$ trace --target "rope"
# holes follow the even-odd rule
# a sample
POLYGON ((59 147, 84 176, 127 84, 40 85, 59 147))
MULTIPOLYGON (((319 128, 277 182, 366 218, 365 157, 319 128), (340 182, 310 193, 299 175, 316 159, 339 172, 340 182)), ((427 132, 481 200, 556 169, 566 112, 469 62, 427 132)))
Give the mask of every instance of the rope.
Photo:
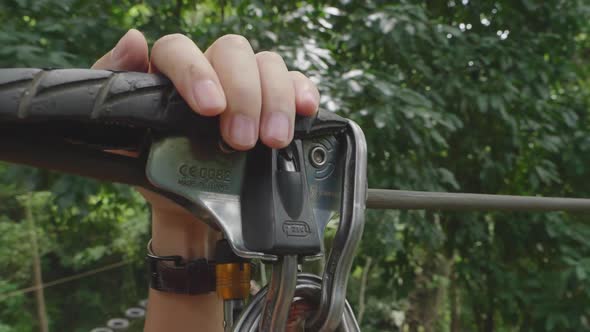
POLYGON ((129 261, 122 261, 116 263, 110 264, 102 267, 59 279, 36 286, 33 286, 21 289, 0 294, 0 301, 4 300, 11 297, 24 294, 35 291, 41 288, 46 288, 54 286, 72 281, 86 277, 123 266, 129 264, 129 261))

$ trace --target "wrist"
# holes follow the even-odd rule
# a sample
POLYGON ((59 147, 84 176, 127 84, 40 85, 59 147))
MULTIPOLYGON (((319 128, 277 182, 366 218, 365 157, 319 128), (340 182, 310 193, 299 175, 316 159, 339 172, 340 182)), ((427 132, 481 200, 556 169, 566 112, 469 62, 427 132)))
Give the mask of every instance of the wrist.
MULTIPOLYGON (((215 244, 220 237, 219 233, 184 209, 172 203, 162 204, 161 196, 155 200, 147 199, 151 203, 152 215, 152 248, 155 254, 162 256, 175 255, 181 255, 186 261, 201 258, 213 259, 215 244)), ((223 304, 218 295, 212 292, 206 294, 192 295, 178 294, 158 291, 151 288, 149 292, 148 310, 144 331, 148 332, 169 331, 187 331, 194 330, 195 326, 204 331, 223 331, 223 304)))
POLYGON ((155 254, 160 256, 175 255, 179 255, 188 260, 199 258, 205 258, 210 259, 214 257, 215 242, 221 238, 220 233, 216 231, 188 211, 177 204, 166 198, 157 194, 141 188, 136 188, 150 204, 152 213, 152 248, 155 254))
POLYGON ((184 209, 175 210, 161 209, 156 207, 152 209, 152 246, 154 253, 161 256, 172 255, 179 255, 188 260, 199 258, 213 259, 216 241, 221 238, 219 233, 184 209))

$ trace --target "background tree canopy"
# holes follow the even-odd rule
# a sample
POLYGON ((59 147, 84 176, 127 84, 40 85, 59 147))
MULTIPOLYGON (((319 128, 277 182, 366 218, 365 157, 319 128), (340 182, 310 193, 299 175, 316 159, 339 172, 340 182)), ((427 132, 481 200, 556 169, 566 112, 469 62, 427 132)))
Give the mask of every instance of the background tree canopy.
MULTIPOLYGON (((163 34, 185 32, 203 49, 223 33, 245 34, 256 51, 274 50, 280 53, 291 67, 312 76, 322 92, 322 107, 358 121, 369 142, 369 187, 429 190, 590 197, 590 70, 590 4, 584 0, 522 0, 378 1, 180 0, 170 1, 4 0, 0 2, 0 67, 88 67, 131 27, 143 31, 151 44, 163 34)), ((355 264, 348 295, 365 331, 590 331, 590 217, 581 215, 504 213, 370 212, 366 231, 355 264)), ((47 309, 51 331, 88 331, 146 296, 143 256, 149 229, 146 205, 130 188, 4 164, 0 165, 0 331, 39 331, 34 293, 2 296, 32 285, 32 228, 36 234, 45 282, 121 261, 128 262, 122 267, 46 289, 47 309)))

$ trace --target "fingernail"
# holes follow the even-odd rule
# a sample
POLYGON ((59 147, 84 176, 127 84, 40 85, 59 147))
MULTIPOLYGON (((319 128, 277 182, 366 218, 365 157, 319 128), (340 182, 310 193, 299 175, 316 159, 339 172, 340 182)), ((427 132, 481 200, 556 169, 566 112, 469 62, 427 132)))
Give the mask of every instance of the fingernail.
POLYGON ((225 106, 225 99, 216 83, 211 80, 199 80, 194 83, 193 90, 193 97, 194 101, 198 108, 198 111, 207 114, 215 115, 224 110, 225 106))
POLYGON ((310 91, 307 91, 303 93, 303 99, 315 106, 316 105, 318 104, 316 97, 317 96, 310 91))
POLYGON ((273 112, 268 115, 267 120, 263 129, 263 131, 267 139, 277 143, 281 145, 288 143, 289 135, 289 129, 290 125, 288 115, 282 112, 273 112))
POLYGON ((245 115, 237 113, 233 115, 231 121, 229 136, 233 144, 237 146, 247 148, 252 147, 256 143, 257 137, 256 125, 253 119, 245 115))
POLYGON ((118 61, 122 59, 125 55, 125 43, 124 41, 129 32, 129 30, 118 42, 111 52, 111 58, 116 61, 118 61))

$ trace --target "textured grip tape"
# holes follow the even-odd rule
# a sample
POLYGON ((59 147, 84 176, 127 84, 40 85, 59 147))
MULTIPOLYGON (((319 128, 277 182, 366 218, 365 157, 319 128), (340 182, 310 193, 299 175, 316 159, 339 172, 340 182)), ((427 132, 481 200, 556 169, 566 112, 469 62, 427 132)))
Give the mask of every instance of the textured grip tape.
MULTIPOLYGON (((134 72, 117 72, 102 70, 80 69, 50 69, 16 68, 14 69, 0 69, 0 125, 19 123, 27 125, 34 123, 50 123, 49 127, 56 127, 60 130, 65 127, 69 130, 79 124, 91 125, 92 136, 100 136, 106 125, 144 129, 151 129, 181 134, 200 135, 219 135, 218 117, 204 117, 193 112, 177 92, 168 78, 159 75, 134 72)), ((295 125, 295 137, 314 135, 342 130, 346 125, 346 120, 331 112, 321 111, 315 117, 297 118, 295 125)))
POLYGON ((70 69, 47 70, 24 68, 26 69, 0 69, 0 121, 4 123, 28 123, 62 121, 85 123, 110 124, 133 127, 180 131, 188 128, 188 124, 192 124, 192 131, 195 131, 195 122, 202 123, 201 129, 209 132, 217 119, 201 117, 192 112, 173 87, 168 79, 159 75, 131 72, 115 72, 103 70, 70 69))

